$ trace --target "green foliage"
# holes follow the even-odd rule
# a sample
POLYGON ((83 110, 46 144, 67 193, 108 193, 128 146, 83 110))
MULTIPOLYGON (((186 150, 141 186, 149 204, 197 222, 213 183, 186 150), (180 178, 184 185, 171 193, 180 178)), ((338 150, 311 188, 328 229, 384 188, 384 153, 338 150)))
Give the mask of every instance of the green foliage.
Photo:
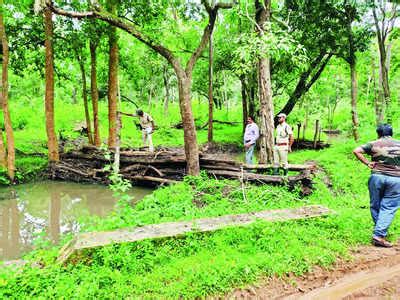
MULTIPOLYGON (((57 252, 38 253, 29 259, 43 261, 45 265, 43 269, 27 266, 20 271, 4 269, 0 272, 0 295, 4 297, 55 297, 170 298, 191 298, 225 293, 234 287, 257 281, 260 277, 293 273, 299 275, 310 270, 315 265, 327 267, 333 264, 339 256, 348 258, 350 249, 357 245, 369 243, 371 223, 368 207, 368 196, 366 184, 369 171, 355 160, 350 151, 357 145, 348 141, 322 151, 304 151, 292 153, 290 159, 293 163, 311 159, 316 160, 325 171, 317 175, 314 193, 310 197, 302 198, 281 187, 244 185, 244 195, 241 185, 236 181, 208 179, 203 173, 200 177, 187 177, 184 182, 168 187, 160 188, 134 206, 124 204, 107 218, 95 219, 85 227, 84 231, 107 230, 129 226, 139 226, 150 224, 256 211, 267 209, 295 207, 307 204, 321 204, 335 210, 336 214, 325 218, 273 223, 257 221, 250 226, 229 228, 210 233, 191 233, 182 237, 150 240, 106 247, 81 254, 82 262, 62 267, 51 264, 57 252), (325 185, 327 178, 332 184, 331 189, 325 185)), ((392 236, 397 237, 400 233, 399 221, 396 220, 391 229, 392 236)))
MULTIPOLYGON (((307 204, 322 204, 336 211, 334 216, 319 219, 274 223, 256 222, 250 226, 225 229, 210 233, 191 233, 181 237, 138 242, 106 247, 81 254, 81 263, 63 266, 53 264, 58 249, 49 249, 44 245, 26 258, 30 262, 40 262, 43 268, 27 266, 17 271, 6 268, 0 270, 0 298, 191 298, 222 294, 235 287, 256 281, 263 276, 283 275, 289 273, 302 274, 316 265, 328 267, 339 257, 349 257, 349 249, 369 242, 371 223, 369 214, 367 188, 368 170, 354 159, 350 151, 357 145, 345 138, 351 127, 349 103, 350 87, 348 65, 339 59, 332 59, 318 82, 290 115, 288 120, 291 125, 308 122, 306 137, 312 138, 314 120, 319 119, 323 127, 330 126, 344 131, 344 135, 332 148, 322 151, 303 151, 290 154, 290 161, 301 163, 305 160, 317 160, 324 171, 317 175, 314 194, 302 199, 295 190, 290 192, 283 187, 242 185, 235 181, 211 179, 204 175, 186 178, 183 182, 170 187, 162 187, 132 207, 132 200, 123 193, 129 186, 119 175, 111 173, 112 188, 120 194, 121 199, 116 210, 106 218, 94 218, 83 227, 83 231, 103 230, 258 211, 266 209, 297 207, 307 204)), ((323 1, 310 6, 308 1, 289 0, 282 7, 274 4, 274 16, 288 21, 287 28, 274 21, 262 39, 255 35, 253 21, 239 13, 241 8, 224 13, 224 18, 219 18, 214 34, 215 48, 215 99, 223 99, 214 113, 214 119, 241 122, 242 113, 238 75, 249 71, 256 60, 266 55, 271 56, 275 111, 280 109, 296 86, 300 73, 311 65, 314 59, 328 53, 345 56, 348 44, 340 16, 342 1, 323 1)), ((6 22, 11 46, 10 103, 16 146, 20 153, 17 159, 17 175, 20 180, 32 179, 46 167, 46 136, 43 106, 43 37, 41 18, 31 15, 31 0, 26 0, 8 12, 6 22), (24 14, 19 18, 13 18, 17 12, 24 14)), ((157 126, 153 138, 156 146, 182 146, 183 130, 170 128, 181 121, 177 96, 176 77, 161 58, 127 34, 120 32, 120 82, 121 94, 133 100, 154 118, 157 126), (166 93, 165 78, 170 85, 169 110, 165 113, 162 104, 166 93)), ((85 21, 71 22, 57 17, 55 42, 56 68, 56 92, 55 115, 56 131, 61 138, 75 139, 80 135, 73 130, 75 123, 84 120, 79 71, 73 51, 59 35, 68 32, 68 40, 78 42, 77 37, 98 37, 98 77, 100 90, 106 95, 108 62, 104 25, 85 21)), ((133 19, 144 32, 173 50, 183 62, 187 60, 197 44, 205 22, 204 10, 192 1, 126 1, 120 5, 120 15, 133 19)), ((371 66, 378 55, 371 41, 370 49, 358 57, 359 111, 362 143, 374 138, 374 102, 378 89, 377 72, 371 66), (377 78, 373 86, 373 73, 377 78)), ((197 126, 207 122, 207 99, 204 95, 207 87, 207 56, 203 55, 193 73, 194 89, 192 104, 197 126)), ((226 126, 215 124, 215 141, 240 144, 242 139, 242 125, 226 126)), ((141 134, 130 119, 123 117, 122 146, 141 146, 141 134)), ((394 103, 398 103, 399 43, 393 39, 391 77, 394 103)), ((107 105, 103 98, 99 104, 100 130, 104 145, 108 134, 107 105)), ((363 33, 362 28, 354 28, 358 49, 364 50, 363 33)), ((88 48, 82 43, 74 46, 81 51, 88 69, 88 48)), ((199 144, 207 142, 207 128, 197 131, 199 144)), ((396 220, 391 229, 393 238, 400 235, 400 223, 396 220)), ((136 110, 133 105, 123 101, 120 110, 130 112, 136 110)), ((3 169, 0 173, 0 183, 8 183, 3 169)), ((76 8, 86 2, 68 1, 76 8)), ((400 128, 399 117, 395 129, 400 128)), ((243 7, 251 2, 240 2, 243 7)))
POLYGON ((241 45, 234 50, 234 70, 239 75, 250 73, 254 67, 254 62, 267 56, 276 62, 283 60, 289 61, 299 69, 301 70, 307 61, 306 51, 304 47, 289 34, 287 30, 283 30, 273 23, 266 23, 264 34, 260 36, 255 32, 243 34, 239 37, 237 44, 241 45))

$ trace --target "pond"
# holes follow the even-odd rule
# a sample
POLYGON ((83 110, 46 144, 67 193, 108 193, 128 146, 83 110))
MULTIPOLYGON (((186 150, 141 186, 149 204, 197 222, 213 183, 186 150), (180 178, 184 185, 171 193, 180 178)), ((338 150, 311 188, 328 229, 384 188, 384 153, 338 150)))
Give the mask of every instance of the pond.
MULTIPOLYGON (((63 233, 78 232, 80 228, 79 220, 92 215, 104 216, 113 210, 117 198, 113 197, 113 192, 105 186, 65 182, 45 181, 4 188, 0 188, 0 260, 9 260, 21 258, 22 254, 32 249, 34 240, 37 236, 46 235, 56 244, 59 240, 63 233)), ((145 195, 150 194, 153 190, 134 186, 128 193, 136 201, 142 199, 145 195)))

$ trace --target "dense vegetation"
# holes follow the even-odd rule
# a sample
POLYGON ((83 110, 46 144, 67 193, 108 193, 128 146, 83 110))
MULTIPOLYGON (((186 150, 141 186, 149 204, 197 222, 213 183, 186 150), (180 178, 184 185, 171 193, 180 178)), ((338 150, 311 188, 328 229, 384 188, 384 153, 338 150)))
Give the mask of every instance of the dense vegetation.
MULTIPOLYGON (((278 208, 294 207, 309 204, 323 204, 335 210, 336 214, 325 218, 303 221, 274 223, 260 222, 241 228, 231 228, 207 234, 193 233, 183 237, 140 242, 108 247, 85 253, 82 262, 64 267, 52 264, 57 254, 56 249, 44 249, 30 255, 30 261, 39 261, 43 268, 28 266, 17 272, 1 270, 1 296, 8 297, 128 297, 192 297, 224 293, 234 287, 255 281, 263 276, 283 275, 289 273, 301 274, 311 269, 313 265, 329 266, 339 257, 350 259, 349 250, 357 245, 369 243, 371 225, 368 206, 369 202, 366 186, 369 171, 351 157, 351 151, 355 144, 350 143, 343 145, 337 145, 322 151, 302 151, 292 155, 292 161, 301 161, 305 159, 317 160, 324 171, 318 174, 314 193, 310 197, 301 198, 297 194, 278 187, 246 185, 246 201, 238 183, 233 181, 215 180, 204 177, 189 177, 182 183, 157 190, 133 207, 121 202, 116 211, 106 219, 93 219, 85 225, 85 230, 101 230, 179 220, 189 220, 195 218, 278 208), (327 178, 332 182, 332 188, 326 185, 327 178)), ((400 235, 399 222, 395 221, 391 229, 391 237, 396 238, 400 235)))
MULTIPOLYGON (((122 196, 114 212, 106 218, 87 219, 82 230, 93 231, 279 208, 297 207, 308 204, 323 204, 337 213, 325 218, 277 223, 259 222, 247 227, 230 228, 211 233, 192 233, 179 238, 152 240, 107 247, 84 253, 79 262, 65 266, 56 265, 54 261, 59 248, 46 245, 27 255, 28 264, 20 269, 4 268, 0 269, 0 296, 12 298, 120 298, 124 297, 167 298, 189 298, 220 294, 267 276, 282 276, 287 273, 302 274, 316 265, 328 267, 339 258, 351 259, 350 251, 355 246, 369 243, 371 225, 367 188, 368 169, 354 160, 351 151, 358 145, 375 138, 375 125, 381 122, 391 122, 398 138, 400 127, 399 63, 400 57, 398 29, 389 24, 397 19, 396 1, 261 1, 217 2, 221 9, 217 10, 207 1, 101 1, 93 7, 81 1, 1 1, 0 33, 2 42, 3 77, 5 73, 5 42, 8 37, 10 54, 8 88, 2 88, 2 108, 1 129, 9 132, 7 110, 10 114, 16 157, 14 175, 0 153, 0 184, 31 180, 45 170, 49 161, 57 161, 55 141, 67 150, 74 144, 90 143, 115 148, 116 109, 133 113, 138 106, 153 116, 157 127, 153 139, 156 147, 185 146, 188 160, 196 159, 197 146, 209 142, 242 144, 243 121, 247 115, 255 115, 263 134, 261 152, 267 161, 271 143, 267 133, 273 132, 272 116, 281 111, 289 114, 288 121, 294 128, 299 123, 302 129, 300 138, 313 139, 315 121, 319 120, 323 129, 338 129, 343 133, 331 141, 332 147, 319 151, 296 151, 288 158, 292 164, 314 159, 320 167, 315 179, 315 187, 311 196, 301 197, 297 190, 289 191, 284 187, 245 185, 245 199, 241 186, 235 181, 210 179, 203 173, 185 178, 184 182, 159 189, 133 206, 127 196, 122 196), (81 11, 96 11, 96 17, 80 19, 51 15, 51 9, 60 15, 59 7, 72 14, 81 11), (55 70, 54 82, 49 79, 48 59, 49 41, 53 41, 55 70), (271 76, 271 85, 264 89, 258 84, 271 76), (53 37, 46 30, 50 21, 54 26, 53 37), (214 120, 237 122, 233 125, 219 124, 214 120), (96 52, 97 66, 93 69, 93 48, 96 52), (202 46, 203 36, 213 39, 213 48, 207 39, 202 46), (173 127, 183 121, 183 130, 173 127), (375 37, 381 28, 386 35, 375 37), (208 82, 211 63, 213 79, 208 82), (88 133, 81 134, 82 122, 88 133), (36 2, 37 13, 32 12, 36 2)), ((121 147, 141 146, 141 133, 130 118, 122 117, 121 147)), ((397 239, 400 233, 399 220, 391 226, 391 239, 397 239)), ((8 134, 5 145, 10 146, 8 134)))

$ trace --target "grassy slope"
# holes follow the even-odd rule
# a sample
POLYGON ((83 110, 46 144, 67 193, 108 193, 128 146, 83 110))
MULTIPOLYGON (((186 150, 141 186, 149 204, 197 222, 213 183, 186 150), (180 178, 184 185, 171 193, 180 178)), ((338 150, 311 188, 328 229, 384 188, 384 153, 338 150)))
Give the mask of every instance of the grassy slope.
MULTIPOLYGON (((330 191, 322 181, 323 174, 318 175, 315 192, 308 198, 302 198, 279 187, 261 186, 257 187, 247 186, 245 201, 240 188, 236 182, 211 180, 204 178, 189 178, 183 183, 158 190, 152 195, 148 196, 134 208, 122 204, 116 212, 107 219, 97 220, 87 226, 86 230, 98 230, 204 217, 266 209, 292 207, 307 204, 323 204, 336 211, 336 215, 321 219, 276 223, 258 222, 251 226, 221 230, 214 233, 190 234, 182 238, 140 242, 110 247, 87 253, 82 264, 62 268, 51 263, 56 251, 38 251, 32 259, 42 259, 46 266, 42 269, 26 267, 22 272, 12 273, 3 270, 0 276, 0 296, 24 297, 28 296, 57 297, 101 297, 108 298, 132 296, 153 297, 192 297, 223 293, 234 287, 255 281, 262 276, 281 275, 290 272, 301 274, 315 265, 329 266, 339 257, 348 257, 349 250, 357 245, 369 243, 372 225, 369 214, 367 188, 368 170, 353 159, 351 151, 355 145, 347 141, 323 151, 305 151, 291 154, 291 160, 298 162, 310 159, 316 160, 324 167, 332 182, 334 188, 330 191), (199 209, 193 202, 194 198, 206 205, 199 209)), ((400 232, 399 222, 395 221, 391 229, 392 237, 397 238, 400 232)))
MULTIPOLYGON (((301 199, 296 193, 290 193, 283 188, 266 186, 246 186, 246 200, 237 182, 210 180, 206 178, 189 178, 183 183, 157 190, 154 194, 147 197, 134 208, 122 203, 114 213, 105 219, 94 219, 86 225, 85 230, 101 230, 155 223, 268 209, 293 207, 308 204, 323 204, 336 211, 336 215, 322 219, 276 223, 258 222, 252 226, 220 230, 214 233, 190 234, 182 238, 140 242, 110 247, 87 253, 82 264, 63 268, 52 264, 58 249, 44 249, 31 254, 30 261, 41 261, 45 267, 41 269, 26 267, 20 273, 4 269, 0 270, 0 297, 24 298, 29 297, 100 298, 119 298, 128 296, 155 297, 192 297, 223 293, 234 287, 255 281, 262 276, 281 275, 290 272, 301 274, 315 265, 329 266, 339 257, 348 257, 349 249, 357 245, 369 243, 372 224, 369 214, 367 186, 368 170, 353 158, 351 151, 356 145, 350 141, 346 140, 325 151, 304 151, 290 154, 291 162, 302 162, 310 159, 318 161, 329 176, 333 186, 331 191, 323 182, 324 173, 317 176, 315 192, 309 197, 301 199), (192 201, 205 205, 200 209, 192 201)), ((43 152, 45 143, 44 116, 40 102, 14 104, 13 110, 19 112, 14 118, 14 125, 23 129, 15 131, 16 147, 25 152, 43 152)), ((170 129, 169 125, 180 121, 176 104, 167 118, 162 117, 162 109, 151 111, 159 128, 154 135, 155 145, 180 145, 183 141, 183 130, 170 129)), ((82 120, 82 107, 76 105, 57 102, 56 107, 56 125, 66 131, 62 134, 72 137, 78 136, 72 130, 75 120, 82 120)), ((241 126, 223 127, 216 125, 215 141, 224 142, 241 141, 241 126)), ((122 139, 125 145, 140 146, 140 132, 136 130, 130 119, 123 119, 122 139)), ((18 164, 33 172, 34 166, 46 163, 42 159, 18 158, 18 164)), ((206 105, 193 104, 198 123, 203 124, 206 119, 206 105)), ((228 117, 225 112, 216 111, 216 119, 237 121, 240 112, 233 111, 228 117)), ((102 102, 100 113, 102 121, 102 138, 106 136, 106 108, 102 102)), ((397 238, 400 232, 399 222, 395 221, 391 229, 392 237, 397 238)), ((199 144, 206 141, 207 130, 200 130, 198 135, 199 144)), ((373 137, 362 132, 365 140, 373 137)), ((124 107, 124 111, 133 110, 132 107, 124 107)))

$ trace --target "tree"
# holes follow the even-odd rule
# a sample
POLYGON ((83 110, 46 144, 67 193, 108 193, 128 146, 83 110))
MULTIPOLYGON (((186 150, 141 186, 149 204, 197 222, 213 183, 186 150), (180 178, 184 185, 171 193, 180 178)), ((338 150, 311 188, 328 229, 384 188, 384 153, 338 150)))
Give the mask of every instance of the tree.
POLYGON ((197 47, 191 55, 184 68, 178 56, 170 49, 160 43, 142 30, 134 23, 129 21, 125 18, 118 17, 117 15, 106 11, 99 5, 92 7, 92 10, 87 12, 73 12, 60 9, 54 6, 52 2, 49 3, 49 8, 57 14, 75 18, 96 18, 104 21, 127 32, 165 58, 170 63, 174 70, 178 80, 179 102, 184 131, 185 152, 187 163, 187 172, 191 175, 198 175, 200 171, 199 162, 199 152, 197 142, 197 137, 191 105, 191 89, 193 68, 207 44, 212 30, 215 24, 216 14, 219 9, 230 8, 234 5, 231 3, 218 3, 213 7, 205 0, 201 1, 206 10, 208 15, 208 22, 204 30, 200 41, 197 47))
POLYGON ((361 23, 357 26, 352 26, 356 21, 360 21, 366 10, 366 6, 361 4, 358 0, 345 0, 342 2, 338 2, 336 7, 339 17, 344 26, 345 30, 344 36, 347 41, 347 47, 343 47, 341 52, 337 53, 349 64, 351 79, 351 103, 352 125, 352 130, 355 141, 359 141, 359 134, 358 129, 359 123, 357 107, 357 60, 356 53, 357 51, 361 52, 366 50, 370 41, 371 34, 369 29, 366 25, 361 23))
MULTIPOLYGON (((213 29, 210 33, 209 44, 209 67, 208 98, 209 103, 208 108, 209 106, 208 115, 208 141, 210 144, 213 140, 213 29)), ((215 0, 213 0, 211 6, 212 7, 216 6, 215 5, 215 0)))
POLYGON ((90 39, 90 47, 91 69, 91 83, 90 87, 91 91, 91 95, 93 114, 93 122, 94 138, 94 142, 95 146, 99 147, 101 145, 101 141, 99 128, 98 107, 98 103, 99 97, 97 83, 97 59, 96 50, 98 46, 96 39, 92 36, 90 39))
MULTIPOLYGON (((263 164, 273 162, 274 131, 274 110, 272 98, 271 76, 270 73, 270 59, 267 55, 259 59, 258 64, 258 75, 259 83, 258 81, 260 104, 260 158, 259 162, 263 164)), ((271 9, 271 0, 264 0, 262 4, 259 0, 255 0, 257 31, 259 36, 263 36, 269 21, 270 21, 271 9)))
POLYGON ((344 31, 337 12, 335 8, 336 1, 289 0, 285 0, 285 4, 281 14, 282 19, 288 19, 288 29, 293 35, 300 45, 303 45, 306 54, 308 58, 307 63, 303 68, 298 68, 298 72, 292 72, 291 79, 281 75, 287 69, 292 69, 293 67, 284 67, 285 61, 274 66, 274 70, 278 71, 272 75, 276 78, 284 78, 290 83, 294 78, 296 83, 294 86, 285 84, 289 88, 288 92, 289 96, 287 101, 283 107, 278 113, 284 113, 289 115, 297 103, 310 89, 320 76, 329 62, 333 55, 337 54, 345 44, 343 39, 344 31))
POLYGON ((377 39, 378 43, 379 55, 381 86, 383 93, 379 93, 379 101, 378 108, 377 123, 382 123, 383 121, 386 109, 386 118, 388 123, 392 123, 392 115, 389 80, 389 67, 390 63, 388 59, 388 55, 389 45, 387 45, 387 40, 394 27, 397 16, 398 15, 397 4, 392 4, 385 0, 380 1, 372 1, 372 9, 377 39))
POLYGON ((36 10, 37 12, 43 9, 44 18, 45 34, 45 105, 46 127, 46 131, 48 139, 48 155, 50 162, 55 162, 59 161, 58 143, 55 132, 54 121, 54 65, 53 42, 53 29, 52 12, 49 8, 44 5, 43 0, 36 0, 35 3, 36 10))
MULTIPOLYGON (((8 104, 8 73, 9 53, 9 49, 5 26, 4 17, 4 4, 3 0, 0 0, 0 36, 2 47, 2 73, 1 96, 1 101, 3 113, 7 144, 7 165, 8 175, 11 181, 14 181, 15 173, 15 157, 14 138, 11 119, 8 104)), ((0 137, 3 141, 3 137, 2 133, 0 137)))
POLYGON ((87 88, 86 75, 85 61, 84 56, 82 53, 86 47, 86 41, 80 41, 78 36, 76 35, 75 34, 75 38, 72 42, 76 58, 78 62, 80 71, 81 72, 82 88, 82 95, 84 107, 85 116, 86 124, 88 139, 89 143, 94 145, 94 141, 92 133, 90 115, 88 104, 87 88))
MULTIPOLYGON (((108 148, 115 148, 117 141, 117 107, 118 85, 118 37, 117 32, 115 26, 110 25, 109 32, 109 62, 108 95, 108 113, 109 125, 108 148)), ((117 11, 117 7, 119 2, 118 0, 107 0, 108 11, 112 14, 115 15, 117 11)))
POLYGON ((349 49, 348 53, 347 62, 349 63, 351 74, 351 108, 353 128, 353 136, 356 142, 359 140, 359 136, 358 129, 359 124, 357 108, 357 85, 356 56, 355 51, 356 53, 356 47, 354 39, 354 36, 352 28, 352 24, 355 20, 357 11, 354 2, 352 6, 347 0, 345 2, 345 12, 346 28, 348 36, 349 49))

